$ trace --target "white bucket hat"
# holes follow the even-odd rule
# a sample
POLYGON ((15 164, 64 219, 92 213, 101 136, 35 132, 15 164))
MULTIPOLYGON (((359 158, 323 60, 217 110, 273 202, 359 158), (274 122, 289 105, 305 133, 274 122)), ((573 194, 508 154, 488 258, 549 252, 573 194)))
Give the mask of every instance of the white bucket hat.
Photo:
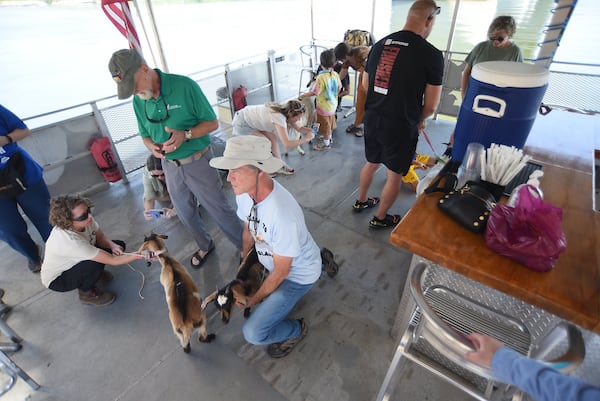
POLYGON ((216 157, 210 160, 209 165, 215 168, 226 170, 235 169, 247 165, 252 165, 265 172, 270 174, 276 172, 284 165, 283 161, 274 157, 271 152, 271 142, 266 138, 250 135, 246 136, 235 136, 228 140, 222 157, 216 157))

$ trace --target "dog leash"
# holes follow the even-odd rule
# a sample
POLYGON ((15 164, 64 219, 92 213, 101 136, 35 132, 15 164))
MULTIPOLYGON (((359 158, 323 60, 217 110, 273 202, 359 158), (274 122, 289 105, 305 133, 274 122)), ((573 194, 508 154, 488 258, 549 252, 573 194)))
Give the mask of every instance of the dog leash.
POLYGON ((440 162, 445 163, 443 159, 438 155, 433 146, 428 135, 424 129, 420 131, 423 135, 426 141, 433 152, 433 153, 436 158, 436 162, 440 162))
POLYGON ((131 266, 132 265, 128 263, 127 266, 132 270, 138 273, 142 276, 142 283, 140 288, 138 292, 139 297, 143 300, 144 299, 145 299, 142 294, 142 291, 144 287, 145 283, 145 277, 143 273, 141 271, 137 270, 131 266))
MULTIPOLYGON (((132 270, 138 273, 142 276, 142 283, 138 293, 139 296, 142 300, 146 298, 142 295, 142 291, 145 285, 145 275, 140 271, 135 269, 131 264, 127 263, 127 266, 132 270)), ((139 253, 132 253, 122 252, 122 255, 128 255, 137 256, 141 254, 139 253)))

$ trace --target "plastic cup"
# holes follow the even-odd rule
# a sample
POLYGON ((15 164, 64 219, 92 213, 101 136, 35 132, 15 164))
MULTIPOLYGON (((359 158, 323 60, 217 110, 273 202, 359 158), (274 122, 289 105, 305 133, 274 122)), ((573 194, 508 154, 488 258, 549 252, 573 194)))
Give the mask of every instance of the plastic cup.
POLYGON ((485 150, 482 144, 478 143, 469 143, 465 152, 462 164, 465 170, 481 172, 481 155, 484 154, 485 150))

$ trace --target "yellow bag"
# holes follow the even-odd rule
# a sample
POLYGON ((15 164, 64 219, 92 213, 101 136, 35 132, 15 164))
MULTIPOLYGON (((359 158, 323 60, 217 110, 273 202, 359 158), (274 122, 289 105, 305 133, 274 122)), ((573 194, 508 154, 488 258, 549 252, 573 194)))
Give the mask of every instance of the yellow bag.
POLYGON ((371 46, 374 44, 375 40, 373 36, 370 32, 362 30, 355 29, 353 30, 347 30, 344 35, 344 42, 352 47, 359 46, 371 46))

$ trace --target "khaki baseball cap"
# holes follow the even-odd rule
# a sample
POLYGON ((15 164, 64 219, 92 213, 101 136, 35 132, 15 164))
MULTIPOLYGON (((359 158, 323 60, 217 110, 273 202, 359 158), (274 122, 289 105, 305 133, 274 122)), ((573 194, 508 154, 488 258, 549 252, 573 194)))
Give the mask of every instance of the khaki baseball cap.
POLYGON ((128 98, 133 94, 135 85, 134 75, 137 71, 144 61, 136 49, 123 49, 115 52, 110 59, 108 67, 113 79, 117 83, 118 93, 118 99, 124 99, 128 98))

